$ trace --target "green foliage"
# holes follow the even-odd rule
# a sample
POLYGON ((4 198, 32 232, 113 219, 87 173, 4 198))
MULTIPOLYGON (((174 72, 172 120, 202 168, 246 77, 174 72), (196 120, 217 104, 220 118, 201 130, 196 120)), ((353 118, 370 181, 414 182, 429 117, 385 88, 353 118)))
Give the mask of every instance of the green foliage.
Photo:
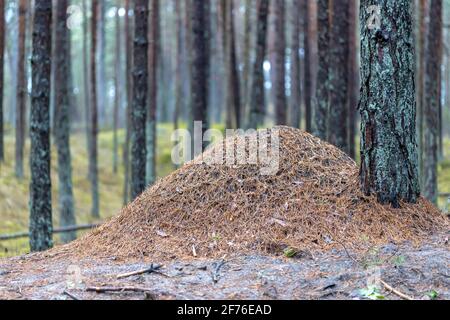
POLYGON ((375 286, 369 286, 369 287, 362 289, 361 289, 359 293, 365 298, 372 300, 384 300, 385 298, 379 291, 379 289, 375 286))
POLYGON ((439 295, 437 291, 433 290, 430 291, 425 294, 429 297, 429 298, 433 300, 437 299, 439 295))
POLYGON ((294 249, 290 247, 286 248, 283 251, 284 256, 288 258, 293 258, 297 255, 297 251, 294 249))

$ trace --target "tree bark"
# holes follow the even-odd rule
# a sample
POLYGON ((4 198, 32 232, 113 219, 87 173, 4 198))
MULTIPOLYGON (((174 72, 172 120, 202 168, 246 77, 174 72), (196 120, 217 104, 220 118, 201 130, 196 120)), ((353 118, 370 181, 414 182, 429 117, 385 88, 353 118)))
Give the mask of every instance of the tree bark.
POLYGON ((305 130, 308 132, 312 132, 313 128, 313 111, 312 107, 313 85, 313 69, 311 63, 311 50, 312 52, 311 43, 311 29, 310 16, 311 16, 309 0, 302 0, 302 5, 304 17, 304 44, 303 42, 305 56, 304 61, 305 67, 304 74, 304 89, 305 111, 305 130))
POLYGON ((114 79, 115 95, 113 115, 113 173, 116 174, 118 173, 118 167, 119 163, 118 156, 118 138, 119 116, 119 111, 122 97, 121 96, 121 71, 122 73, 121 64, 121 49, 122 41, 121 32, 122 34, 121 25, 121 18, 119 14, 120 0, 117 4, 117 8, 115 18, 115 68, 114 79))
POLYGON ((255 1, 249 0, 245 0, 245 11, 244 44, 243 55, 242 88, 242 104, 241 113, 242 121, 248 121, 247 116, 248 116, 247 112, 249 108, 250 77, 251 67, 251 58, 252 20, 252 6, 255 1))
POLYGON ((300 128, 301 118, 301 87, 300 64, 300 33, 301 33, 299 13, 301 9, 300 6, 300 0, 292 0, 292 11, 291 16, 292 32, 291 55, 291 88, 290 111, 290 125, 296 128, 300 128))
MULTIPOLYGON (((210 46, 209 48, 210 26, 209 18, 210 12, 210 5, 209 0, 193 0, 191 13, 192 43, 192 53, 191 90, 193 117, 193 122, 201 122, 202 126, 202 137, 209 127, 208 118, 209 66, 209 60, 210 46)), ((207 147, 207 143, 202 140, 202 151, 207 147)), ((196 154, 200 150, 194 150, 196 154)))
POLYGON ((51 40, 52 0, 39 0, 35 2, 33 37, 32 72, 32 96, 30 124, 31 149, 30 154, 31 183, 30 184, 30 243, 31 251, 42 251, 51 248, 53 244, 52 239, 52 214, 51 191, 50 160, 51 162, 50 149, 50 93, 51 71, 51 40))
POLYGON ((133 200, 140 195, 146 188, 146 128, 147 104, 148 76, 148 17, 149 13, 148 2, 144 0, 136 0, 134 9, 135 25, 133 59, 133 99, 131 119, 131 191, 131 196, 133 200))
POLYGON ((19 0, 19 23, 18 46, 18 57, 17 61, 18 65, 17 70, 17 87, 16 132, 16 143, 15 156, 16 160, 15 165, 15 174, 17 178, 22 179, 24 174, 24 166, 23 162, 25 141, 26 121, 26 98, 27 94, 26 77, 26 70, 25 47, 26 33, 28 0, 19 0))
POLYGON ((147 186, 153 185, 156 179, 156 143, 157 135, 156 131, 157 121, 156 117, 158 96, 158 62, 159 44, 160 40, 159 35, 160 35, 159 28, 159 0, 151 0, 151 25, 149 35, 149 67, 148 65, 149 73, 148 107, 147 126, 147 142, 146 181, 147 186))
MULTIPOLYGON (((72 184, 72 171, 70 147, 70 122, 71 124, 69 95, 70 88, 69 80, 71 76, 70 63, 71 56, 70 47, 70 30, 67 26, 67 16, 68 0, 58 0, 56 3, 56 15, 55 46, 58 50, 54 50, 54 75, 55 109, 54 134, 57 147, 58 159, 58 192, 60 223, 60 227, 70 226, 76 224, 74 209, 74 202, 72 184)), ((61 239, 63 243, 67 243, 76 239, 76 232, 70 232, 62 234, 61 239)))
POLYGON ((247 127, 255 129, 264 122, 265 89, 264 82, 264 61, 266 53, 267 39, 267 33, 269 9, 269 0, 258 0, 258 6, 256 34, 255 57, 253 68, 253 73, 251 89, 250 110, 249 123, 247 127))
POLYGON ((287 111, 286 92, 285 79, 286 75, 285 70, 286 35, 285 28, 285 0, 277 0, 273 10, 275 10, 274 15, 275 20, 274 24, 275 28, 275 36, 274 43, 275 47, 274 58, 274 66, 273 70, 275 75, 274 80, 274 90, 275 102, 276 118, 275 120, 277 125, 287 125, 287 111))
POLYGON ((415 58, 413 34, 413 21, 411 11, 411 2, 407 0, 390 1, 384 0, 371 1, 363 0, 360 8, 361 30, 361 80, 362 84, 360 105, 361 121, 361 170, 360 174, 362 189, 366 195, 375 194, 380 203, 389 203, 398 208, 401 201, 415 203, 420 193, 418 178, 418 164, 415 123, 416 115, 415 86, 414 82, 415 58), (372 5, 379 6, 381 14, 368 9, 372 5), (378 19, 372 19, 378 15, 380 19, 380 26, 376 23, 378 19))
POLYGON ((97 62, 96 58, 97 48, 97 27, 98 13, 100 8, 98 0, 92 0, 91 35, 90 71, 90 129, 90 141, 89 164, 89 176, 91 184, 92 202, 92 206, 91 213, 94 218, 98 218, 100 217, 98 181, 98 147, 97 143, 98 127, 97 87, 97 74, 96 70, 97 62))
POLYGON ((123 198, 123 204, 125 205, 128 203, 130 194, 130 154, 131 132, 131 120, 133 96, 132 95, 132 86, 133 76, 131 71, 133 66, 133 49, 132 34, 133 32, 132 21, 130 17, 131 4, 131 0, 126 0, 125 6, 126 10, 125 23, 126 41, 126 103, 127 101, 126 110, 126 135, 123 150, 124 175, 123 198))
POLYGON ((441 98, 440 94, 441 78, 442 48, 442 0, 430 0, 430 15, 426 57, 425 89, 424 92, 425 96, 424 113, 424 141, 423 145, 424 149, 424 167, 423 171, 424 177, 424 187, 423 192, 425 197, 437 205, 438 191, 437 177, 438 159, 439 135, 439 120, 441 105, 441 98))
POLYGON ((319 60, 318 64, 318 68, 315 104, 314 121, 314 135, 323 140, 327 140, 328 134, 329 97, 329 76, 330 70, 329 66, 330 60, 330 55, 329 51, 330 43, 330 13, 329 0, 318 0, 318 56, 319 60))
POLYGON ((349 34, 349 21, 348 16, 349 0, 340 0, 336 1, 332 1, 333 6, 332 11, 332 20, 330 36, 330 70, 330 99, 328 137, 329 142, 343 150, 344 152, 349 153, 348 136, 348 109, 347 105, 348 91, 348 78, 349 34))
POLYGON ((82 26, 83 32, 83 43, 82 47, 83 53, 83 96, 84 100, 85 120, 86 142, 87 150, 89 155, 91 150, 90 117, 91 108, 90 103, 90 87, 89 83, 90 79, 89 74, 89 61, 88 38, 88 19, 87 15, 88 9, 87 0, 83 0, 82 4, 83 16, 83 22, 82 26))

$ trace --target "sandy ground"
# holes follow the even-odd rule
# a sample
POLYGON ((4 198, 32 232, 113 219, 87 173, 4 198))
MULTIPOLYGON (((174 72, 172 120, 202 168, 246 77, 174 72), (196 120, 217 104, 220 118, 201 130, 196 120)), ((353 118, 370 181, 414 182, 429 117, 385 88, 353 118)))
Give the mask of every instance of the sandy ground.
POLYGON ((266 256, 237 256, 220 260, 209 260, 175 261, 167 263, 153 262, 158 270, 154 272, 117 279, 117 275, 149 268, 152 261, 127 263, 114 258, 104 261, 72 261, 58 256, 45 259, 32 255, 0 260, 0 299, 50 299, 55 300, 140 299, 365 299, 369 298, 361 290, 374 285, 379 287, 377 294, 379 298, 390 299, 401 299, 401 297, 387 288, 384 283, 412 299, 450 299, 450 254, 448 240, 450 233, 445 233, 431 238, 429 242, 416 248, 407 243, 397 246, 392 244, 358 255, 347 252, 343 249, 325 253, 300 253, 294 258, 266 256), (116 291, 108 292, 91 292, 92 287, 111 288, 116 291))

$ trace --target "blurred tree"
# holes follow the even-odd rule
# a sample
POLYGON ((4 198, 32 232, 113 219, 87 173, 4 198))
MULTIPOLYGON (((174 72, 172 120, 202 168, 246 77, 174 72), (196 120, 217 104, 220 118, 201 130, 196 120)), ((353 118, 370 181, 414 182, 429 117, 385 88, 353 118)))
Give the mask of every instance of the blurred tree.
POLYGON ((126 0, 125 5, 126 16, 125 17, 125 31, 126 35, 125 39, 126 51, 126 75, 125 73, 126 81, 126 135, 123 150, 124 176, 123 199, 124 206, 128 203, 130 195, 130 153, 131 131, 131 120, 133 97, 132 80, 133 82, 132 68, 133 64, 132 60, 133 50, 133 43, 132 39, 133 29, 131 15, 131 0, 126 0))
POLYGON ((16 127, 16 139, 15 160, 16 158, 15 167, 15 174, 17 178, 22 179, 24 174, 24 166, 23 162, 26 128, 26 111, 27 85, 25 49, 26 34, 27 18, 27 9, 29 5, 28 0, 19 0, 19 31, 18 35, 17 82, 16 127))
POLYGON ((360 10, 361 36, 361 68, 362 82, 360 107, 361 119, 361 170, 360 174, 362 189, 366 195, 375 194, 380 203, 389 203, 396 208, 402 201, 415 203, 420 193, 418 177, 418 167, 415 120, 416 114, 414 72, 415 58, 413 32, 413 20, 410 0, 382 1, 362 0, 360 10))
POLYGON ((311 2, 308 0, 301 0, 301 14, 303 22, 303 37, 304 59, 304 94, 305 112, 304 116, 305 120, 305 130, 308 132, 312 132, 313 126, 312 98, 313 96, 313 86, 312 82, 313 74, 313 67, 311 63, 311 53, 312 49, 311 45, 313 36, 313 34, 310 21, 311 17, 311 2))
POLYGON ((4 151, 4 129, 3 125, 4 121, 3 111, 4 91, 4 62, 5 40, 5 35, 6 31, 5 26, 5 0, 0 0, 0 163, 5 160, 4 151))
POLYGON ((285 69, 286 47, 285 15, 285 0, 276 0, 276 4, 274 6, 274 12, 273 12, 275 21, 274 24, 275 29, 274 48, 274 64, 273 68, 274 76, 274 81, 273 85, 275 98, 275 113, 276 117, 275 121, 277 125, 287 125, 287 112, 286 89, 285 79, 286 77, 285 69))
POLYGON ((295 128, 300 128, 301 120, 301 87, 300 64, 300 38, 301 30, 299 14, 300 10, 300 0, 292 0, 291 19, 292 38, 291 49, 291 88, 290 111, 290 125, 295 128))
POLYGON ((424 155, 423 163, 424 185, 423 192, 425 197, 437 205, 438 192, 437 179, 439 136, 439 129, 441 102, 440 88, 441 84, 442 44, 442 0, 430 0, 430 18, 429 23, 427 44, 426 49, 424 101, 424 135, 423 139, 424 155))
POLYGON ((256 34, 255 57, 253 65, 253 72, 251 88, 250 111, 248 127, 255 129, 264 122, 265 89, 264 68, 264 62, 266 53, 267 39, 267 33, 269 9, 269 0, 258 0, 258 9, 256 27, 256 34))
POLYGON ((99 197, 98 174, 98 144, 97 140, 98 130, 97 85, 97 72, 96 68, 97 64, 96 56, 97 50, 97 28, 98 14, 100 9, 98 0, 92 0, 92 5, 91 9, 92 13, 91 18, 91 41, 90 64, 90 128, 89 163, 89 178, 91 183, 92 203, 92 208, 91 213, 94 218, 100 218, 99 197))
MULTIPOLYGON (((70 147, 70 125, 71 121, 70 110, 70 79, 71 75, 70 64, 71 57, 70 46, 70 30, 67 26, 67 16, 68 0, 59 0, 55 2, 56 9, 55 12, 55 46, 58 50, 53 50, 54 85, 55 101, 55 108, 54 135, 57 148, 58 160, 58 193, 60 224, 62 227, 76 224, 74 209, 74 202, 72 184, 72 169, 70 147)), ((61 238, 62 242, 66 243, 76 239, 76 232, 62 233, 61 238)))
POLYGON ((115 23, 115 58, 114 87, 115 89, 113 117, 113 173, 116 174, 118 173, 119 160, 118 159, 118 147, 119 149, 118 140, 119 118, 119 112, 122 99, 122 87, 121 89, 122 81, 122 70, 121 66, 122 56, 121 58, 122 50, 121 52, 122 40, 121 18, 120 16, 121 2, 120 0, 116 2, 115 23))
POLYGON ((39 0, 35 2, 34 13, 34 19, 32 44, 33 52, 31 64, 32 66, 32 93, 30 125, 31 148, 30 155, 31 180, 30 187, 30 243, 31 251, 42 251, 51 248, 53 244, 52 239, 52 213, 50 163, 51 159, 50 152, 50 95, 51 73, 51 41, 52 0, 39 0))

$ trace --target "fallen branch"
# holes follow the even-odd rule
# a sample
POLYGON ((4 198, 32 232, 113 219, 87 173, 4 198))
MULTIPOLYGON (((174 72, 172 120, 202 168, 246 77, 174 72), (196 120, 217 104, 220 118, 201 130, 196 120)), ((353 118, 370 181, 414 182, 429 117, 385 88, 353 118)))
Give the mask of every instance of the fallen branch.
POLYGON ((113 292, 136 292, 140 293, 142 292, 146 293, 147 292, 151 294, 152 290, 146 288, 136 287, 89 287, 85 289, 88 292, 104 293, 113 292))
POLYGON ((154 265, 152 263, 150 267, 145 269, 127 273, 116 275, 117 279, 120 279, 129 277, 137 275, 154 273, 158 273, 158 270, 163 266, 159 265, 154 265))
MULTIPOLYGON (((64 233, 66 233, 76 231, 88 230, 96 228, 100 226, 100 222, 95 224, 87 224, 83 225, 71 226, 56 228, 53 230, 53 234, 64 233)), ((22 233, 18 233, 7 235, 0 235, 0 241, 11 240, 23 238, 28 238, 29 236, 29 232, 20 232, 22 233)))
POLYGON ((397 290, 382 280, 380 280, 381 284, 383 284, 383 285, 387 290, 392 292, 398 296, 406 300, 413 300, 415 299, 397 290))
POLYGON ((211 272, 211 276, 214 283, 217 283, 219 281, 220 273, 219 275, 220 270, 225 263, 226 263, 225 260, 222 260, 222 261, 218 263, 214 263, 213 266, 214 266, 214 270, 211 272))
POLYGON ((73 300, 77 301, 80 300, 80 299, 67 291, 64 291, 63 294, 68 296, 69 297, 73 300))

